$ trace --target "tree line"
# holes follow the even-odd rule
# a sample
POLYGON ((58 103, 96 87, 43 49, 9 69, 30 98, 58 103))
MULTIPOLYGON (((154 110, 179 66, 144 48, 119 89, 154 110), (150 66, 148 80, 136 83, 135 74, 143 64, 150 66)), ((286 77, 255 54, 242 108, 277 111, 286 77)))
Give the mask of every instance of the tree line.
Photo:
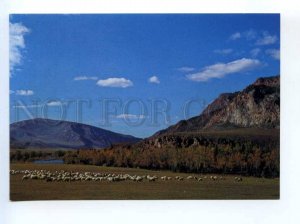
POLYGON ((136 147, 132 148, 116 147, 108 149, 95 150, 97 149, 70 151, 64 155, 64 162, 68 164, 85 164, 101 166, 127 167, 160 170, 168 169, 177 172, 212 173, 237 174, 247 175, 261 177, 279 177, 279 149, 276 148, 268 150, 263 150, 258 147, 247 148, 243 147, 233 149, 228 146, 221 147, 217 146, 212 147, 208 146, 196 146, 198 147, 180 148, 165 147, 163 148, 152 148, 144 149, 136 147))
POLYGON ((84 164, 102 166, 112 166, 119 167, 140 168, 158 170, 170 170, 176 172, 211 173, 238 174, 260 177, 279 177, 280 170, 279 145, 279 141, 265 141, 259 144, 252 140, 246 141, 222 141, 218 140, 204 143, 200 145, 187 147, 182 147, 166 146, 159 148, 152 146, 140 144, 115 146, 105 149, 85 149, 68 151, 56 150, 58 151, 16 150, 10 150, 10 162, 30 162, 41 159, 63 159, 65 164, 84 164))
POLYGON ((50 151, 32 150, 24 150, 17 149, 19 150, 11 150, 10 153, 10 162, 32 162, 36 160, 43 159, 61 159, 64 157, 65 153, 65 151, 60 150, 50 151))

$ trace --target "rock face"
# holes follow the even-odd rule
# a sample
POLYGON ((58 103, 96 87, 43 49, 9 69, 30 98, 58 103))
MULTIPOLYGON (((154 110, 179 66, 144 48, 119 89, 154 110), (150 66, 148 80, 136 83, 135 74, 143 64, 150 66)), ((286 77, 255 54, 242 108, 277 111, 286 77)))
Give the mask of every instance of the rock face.
POLYGON ((139 141, 140 139, 128 135, 124 135, 88 125, 73 122, 52 120, 48 119, 42 119, 38 118, 38 119, 27 120, 11 124, 10 127, 10 142, 11 148, 67 148, 71 149, 86 148, 102 148, 109 147, 113 144, 118 143, 131 143, 139 141))
POLYGON ((206 130, 220 130, 236 128, 257 128, 272 129, 274 128, 279 129, 280 125, 280 76, 273 76, 275 77, 260 78, 255 82, 239 92, 222 94, 207 107, 200 115, 187 120, 183 120, 172 126, 164 130, 158 132, 153 136, 158 136, 162 134, 169 134, 181 132, 194 132, 206 130))

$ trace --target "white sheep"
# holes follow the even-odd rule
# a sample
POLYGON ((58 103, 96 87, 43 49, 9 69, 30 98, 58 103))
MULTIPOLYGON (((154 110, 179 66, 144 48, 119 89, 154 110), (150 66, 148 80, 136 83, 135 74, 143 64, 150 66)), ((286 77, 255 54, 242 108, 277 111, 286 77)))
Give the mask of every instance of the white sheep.
POLYGON ((155 181, 157 178, 156 176, 150 177, 152 176, 147 175, 147 178, 149 182, 155 181))
POLYGON ((175 179, 182 181, 183 179, 184 178, 180 176, 176 176, 175 179))
POLYGON ((162 176, 161 179, 162 180, 164 181, 168 179, 167 178, 166 176, 162 176))
POLYGON ((24 180, 26 180, 30 178, 30 174, 26 174, 28 175, 24 175, 22 178, 22 182, 24 180))
POLYGON ((234 177, 235 181, 240 182, 243 180, 242 177, 235 177, 235 179, 234 177))
POLYGON ((138 175, 135 179, 135 181, 140 182, 143 180, 143 177, 139 176, 138 175))

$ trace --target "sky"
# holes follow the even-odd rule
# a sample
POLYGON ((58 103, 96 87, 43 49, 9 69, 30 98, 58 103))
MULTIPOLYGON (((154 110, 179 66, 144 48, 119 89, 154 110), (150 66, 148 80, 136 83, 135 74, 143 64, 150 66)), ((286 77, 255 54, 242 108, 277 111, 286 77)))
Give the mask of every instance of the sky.
POLYGON ((42 15, 27 15, 15 14, 10 16, 10 123, 39 117, 84 123, 121 133, 145 138, 177 122, 200 114, 204 108, 222 93, 242 90, 258 78, 272 76, 280 74, 280 14, 138 14, 42 15))

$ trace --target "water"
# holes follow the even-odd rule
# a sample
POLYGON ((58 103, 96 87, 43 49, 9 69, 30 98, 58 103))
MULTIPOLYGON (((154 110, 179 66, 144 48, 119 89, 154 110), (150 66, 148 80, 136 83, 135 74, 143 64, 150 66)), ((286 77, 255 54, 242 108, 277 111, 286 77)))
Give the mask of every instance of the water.
POLYGON ((39 164, 62 164, 64 163, 62 159, 44 159, 42 160, 36 160, 32 163, 39 164))

